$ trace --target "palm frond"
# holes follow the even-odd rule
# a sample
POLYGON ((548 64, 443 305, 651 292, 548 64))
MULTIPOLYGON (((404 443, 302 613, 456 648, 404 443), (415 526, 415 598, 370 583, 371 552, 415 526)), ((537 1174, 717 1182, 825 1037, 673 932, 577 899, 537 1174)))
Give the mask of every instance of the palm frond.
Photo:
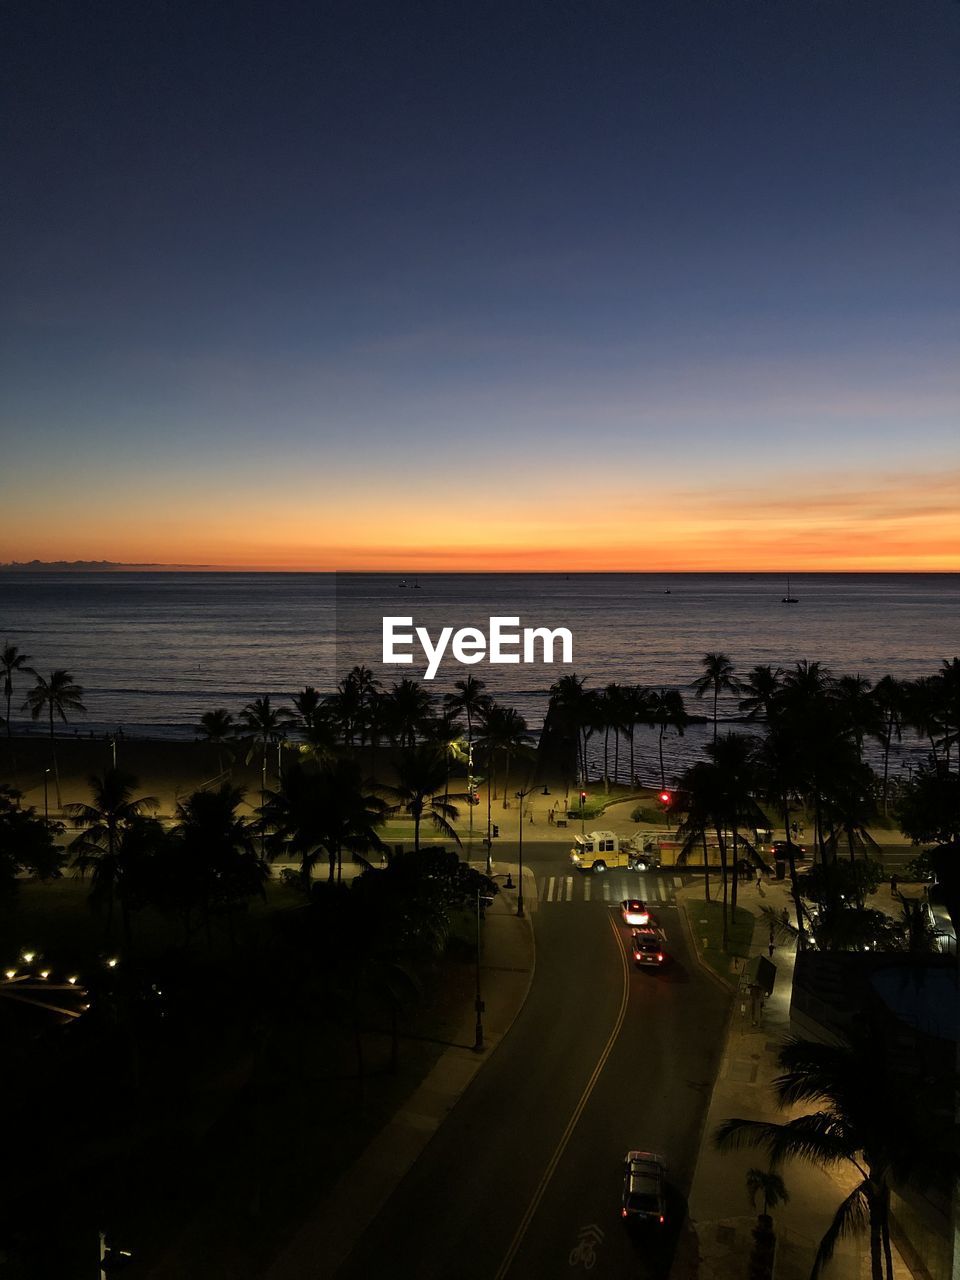
POLYGON ((811 1272, 810 1280, 817 1280, 823 1269, 832 1258, 837 1244, 848 1235, 864 1231, 869 1226, 869 1202, 866 1189, 868 1184, 865 1179, 842 1201, 818 1247, 811 1272))

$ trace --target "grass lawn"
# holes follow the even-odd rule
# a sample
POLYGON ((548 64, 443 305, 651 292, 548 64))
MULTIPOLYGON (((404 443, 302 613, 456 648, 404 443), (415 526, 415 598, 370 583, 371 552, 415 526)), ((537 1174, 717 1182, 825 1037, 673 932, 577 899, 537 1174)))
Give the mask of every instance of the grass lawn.
POLYGON ((724 980, 730 981, 731 960, 735 958, 746 959, 749 955, 756 917, 744 908, 737 907, 736 912, 728 911, 728 930, 726 951, 722 947, 722 903, 716 902, 694 901, 687 903, 688 917, 698 951, 702 959, 724 980))

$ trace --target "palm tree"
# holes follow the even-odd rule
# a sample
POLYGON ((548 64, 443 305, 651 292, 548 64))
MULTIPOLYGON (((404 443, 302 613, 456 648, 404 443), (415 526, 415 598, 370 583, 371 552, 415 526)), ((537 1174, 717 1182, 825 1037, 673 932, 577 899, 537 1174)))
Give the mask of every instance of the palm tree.
POLYGON ((624 732, 628 738, 630 751, 629 784, 633 786, 636 778, 635 761, 635 732, 637 725, 649 722, 650 714, 650 700, 649 691, 642 686, 637 685, 624 690, 624 732))
POLYGON ((374 795, 363 778, 359 763, 346 756, 321 766, 297 763, 287 770, 278 791, 269 794, 264 810, 264 818, 276 834, 272 841, 271 856, 276 857, 281 852, 291 852, 299 857, 304 888, 309 890, 313 871, 324 851, 329 861, 329 880, 342 879, 342 856, 345 851, 361 855, 374 851, 382 853, 387 850, 375 829, 382 824, 387 811, 385 803, 374 795))
POLYGON ((444 694, 444 705, 447 711, 457 715, 462 714, 466 717, 467 727, 467 749, 468 771, 472 771, 473 758, 472 753, 474 727, 482 714, 490 704, 491 698, 484 691, 486 683, 469 673, 466 678, 455 682, 454 686, 455 692, 444 694))
POLYGON ((806 1102, 818 1105, 818 1110, 783 1123, 735 1118, 722 1122, 713 1138, 722 1151, 752 1147, 764 1150, 774 1168, 792 1157, 826 1168, 849 1166, 860 1178, 853 1191, 842 1201, 818 1248, 810 1278, 816 1280, 842 1237, 865 1227, 869 1229, 872 1280, 893 1280, 889 1211, 891 1186, 925 1175, 956 1176, 960 1166, 944 1116, 953 1114, 953 1081, 926 1081, 924 1089, 908 1087, 894 1074, 883 1036, 866 1029, 855 1034, 847 1044, 823 1044, 791 1037, 780 1050, 779 1063, 784 1072, 772 1082, 780 1108, 806 1102))
POLYGON ((11 735, 11 704, 14 676, 19 673, 36 676, 34 669, 28 665, 30 660, 29 655, 21 653, 16 645, 6 643, 0 653, 0 669, 3 673, 3 690, 6 701, 6 725, 8 739, 11 735))
POLYGON ((417 746, 417 733, 422 734, 425 724, 430 719, 431 695, 419 681, 406 678, 394 684, 383 700, 383 710, 392 741, 401 748, 417 746))
POLYGON ((888 815, 888 781, 890 752, 894 736, 899 742, 902 737, 904 694, 902 683, 887 674, 876 682, 871 693, 879 714, 880 724, 874 731, 874 736, 880 743, 883 749, 882 804, 884 817, 888 815))
POLYGON ((658 691, 650 691, 647 700, 649 722, 658 728, 658 740, 661 789, 666 790, 666 782, 663 751, 663 743, 665 734, 668 729, 674 729, 681 738, 689 721, 681 693, 675 689, 662 689, 658 691))
POLYGON ((719 776, 715 762, 697 761, 680 776, 677 792, 678 807, 685 815, 678 825, 678 836, 683 840, 682 855, 686 859, 698 843, 702 846, 705 876, 705 901, 710 901, 710 882, 708 836, 717 833, 721 868, 722 894, 722 949, 726 950, 727 932, 728 871, 725 842, 722 838, 723 819, 721 815, 719 776))
POLYGON ((281 741, 287 730, 295 721, 295 715, 286 708, 273 708, 268 693, 246 705, 240 713, 241 732, 245 730, 250 739, 250 749, 247 756, 248 765, 258 747, 261 753, 261 809, 265 803, 266 795, 267 753, 270 745, 281 741))
POLYGON ((65 810, 82 830, 69 846, 76 854, 75 864, 83 875, 92 866, 92 895, 95 901, 103 899, 107 904, 106 932, 110 933, 115 895, 119 898, 123 915, 124 936, 128 944, 130 935, 129 901, 124 878, 130 858, 124 856, 131 851, 124 846, 124 836, 144 820, 147 811, 158 809, 159 801, 150 795, 133 799, 137 778, 118 769, 108 769, 101 775, 91 776, 89 780, 92 796, 92 803, 77 802, 65 806, 65 810))
POLYGON ((585 689, 585 679, 571 673, 560 678, 549 688, 550 700, 548 716, 552 715, 558 726, 574 737, 577 745, 577 769, 580 780, 586 781, 586 738, 585 727, 589 719, 590 692, 585 689))
MULTIPOLYGON (((487 758, 491 782, 495 779, 495 762, 498 751, 504 758, 504 774, 502 808, 509 808, 509 777, 511 757, 532 741, 525 720, 515 709, 492 703, 482 713, 482 736, 478 741, 487 758)), ((495 788, 488 784, 488 798, 495 788)))
POLYGON ((771 1209, 789 1201, 789 1195, 782 1176, 772 1169, 763 1169, 751 1166, 746 1175, 746 1187, 751 1206, 755 1209, 758 1196, 762 1202, 761 1216, 769 1220, 771 1209))
POLYGON ((740 711, 746 712, 748 721, 769 720, 771 704, 775 699, 780 690, 782 673, 780 667, 774 668, 769 665, 760 664, 753 667, 745 680, 740 686, 740 692, 746 696, 740 699, 738 706, 740 711))
POLYGON ((872 694, 872 686, 870 681, 858 674, 854 676, 840 676, 834 685, 833 696, 843 725, 847 733, 852 734, 856 744, 858 757, 862 759, 863 738, 868 735, 876 736, 881 726, 880 716, 876 702, 872 694))
POLYGON ((789 875, 797 923, 798 947, 802 950, 806 945, 805 918, 796 860, 796 850, 792 840, 792 796, 804 789, 803 765, 795 737, 781 722, 770 724, 763 739, 754 747, 754 766, 758 792, 769 803, 776 806, 784 824, 789 875))
POLYGON ((200 739, 217 747, 218 776, 224 774, 223 753, 223 746, 234 739, 236 732, 236 725, 233 715, 227 710, 221 708, 203 714, 196 729, 200 739))
POLYGON ((446 766, 443 756, 434 746, 421 744, 403 753, 396 767, 397 779, 395 785, 383 787, 384 792, 396 802, 385 811, 389 817, 407 812, 414 819, 414 850, 420 852, 420 833, 422 821, 427 818, 438 833, 454 840, 459 847, 461 841, 452 823, 459 815, 459 810, 452 801, 468 802, 468 793, 445 794, 446 766))
POLYGON ((179 846, 175 864, 178 872, 173 890, 177 908, 183 916, 186 933, 189 938, 191 911, 198 908, 209 939, 210 918, 215 910, 230 912, 240 901, 258 894, 262 896, 269 871, 255 849, 254 824, 236 812, 244 800, 244 790, 224 782, 215 790, 195 792, 177 807, 178 825, 172 833, 179 846))
POLYGON ((713 740, 716 741, 718 725, 718 698, 722 689, 736 694, 741 688, 739 681, 733 676, 734 666, 730 658, 722 652, 710 652, 701 659, 701 665, 704 669, 704 674, 691 683, 697 699, 702 699, 707 692, 712 691, 713 699, 713 740))
POLYGON ((53 670, 48 681, 35 672, 36 684, 29 692, 23 706, 24 710, 29 709, 33 720, 38 721, 45 710, 48 714, 51 745, 58 808, 62 805, 54 729, 55 716, 67 724, 67 711, 83 713, 86 709, 82 700, 84 689, 73 681, 69 672, 63 669, 53 670))

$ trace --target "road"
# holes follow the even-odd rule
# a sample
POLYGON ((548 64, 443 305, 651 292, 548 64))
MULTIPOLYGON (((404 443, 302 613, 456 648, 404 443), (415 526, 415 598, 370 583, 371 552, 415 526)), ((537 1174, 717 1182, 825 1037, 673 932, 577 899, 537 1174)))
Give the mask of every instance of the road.
POLYGON ((536 875, 540 895, 532 910, 537 946, 536 975, 526 1004, 517 1022, 384 1207, 339 1275, 346 1280, 366 1280, 379 1273, 422 1280, 531 1280, 590 1271, 591 1277, 638 1276, 645 1280, 664 1280, 682 1217, 729 1006, 727 996, 693 959, 674 898, 675 877, 616 872, 600 878, 568 874, 567 843, 531 848, 527 864, 536 875), (663 1232, 630 1233, 619 1220, 622 1160, 630 1146, 660 1151, 669 1163, 670 1219, 663 1232), (658 907, 673 961, 665 971, 636 971, 625 950, 628 931, 620 920, 619 899, 640 894, 658 907))

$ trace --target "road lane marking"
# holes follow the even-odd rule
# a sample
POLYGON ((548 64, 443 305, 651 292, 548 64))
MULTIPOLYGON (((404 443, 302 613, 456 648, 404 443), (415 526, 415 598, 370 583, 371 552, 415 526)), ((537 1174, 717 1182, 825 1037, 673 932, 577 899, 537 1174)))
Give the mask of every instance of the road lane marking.
POLYGON ((555 883, 555 878, 551 876, 547 881, 546 890, 546 901, 550 902, 554 901, 555 883))
POLYGON ((592 882, 584 878, 583 883, 584 901, 587 902, 591 901, 592 887, 592 882))
POLYGON ((573 901, 573 877, 567 877, 565 882, 566 888, 566 901, 573 901))
POLYGON ((495 1280, 504 1280, 513 1262, 525 1235, 595 1087, 624 1023, 629 999, 629 972, 626 953, 617 925, 612 916, 608 916, 615 946, 621 962, 622 982, 621 1000, 613 1028, 576 1106, 512 1240, 506 1255, 495 1276, 495 1280))

